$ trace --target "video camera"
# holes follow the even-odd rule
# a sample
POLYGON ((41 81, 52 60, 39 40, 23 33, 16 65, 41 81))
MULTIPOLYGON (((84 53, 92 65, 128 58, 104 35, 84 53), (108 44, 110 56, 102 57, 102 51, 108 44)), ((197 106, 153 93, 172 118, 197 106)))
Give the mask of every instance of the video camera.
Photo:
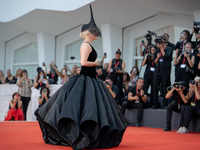
POLYGON ((200 22, 195 22, 194 20, 193 26, 195 33, 198 33, 200 29, 200 22))
POLYGON ((154 42, 160 44, 162 43, 165 43, 166 39, 166 37, 162 35, 160 36, 156 36, 156 40, 155 38, 154 42))

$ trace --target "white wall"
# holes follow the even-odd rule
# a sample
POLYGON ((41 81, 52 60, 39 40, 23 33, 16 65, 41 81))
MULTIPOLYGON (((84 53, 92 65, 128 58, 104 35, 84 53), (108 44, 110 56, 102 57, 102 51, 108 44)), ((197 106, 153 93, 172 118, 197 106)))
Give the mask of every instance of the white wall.
POLYGON ((36 35, 32 34, 25 34, 7 43, 6 48, 6 68, 4 69, 8 70, 6 69, 11 69, 11 73, 12 72, 13 66, 14 50, 16 50, 32 42, 37 42, 37 40, 36 35))
POLYGON ((38 50, 39 66, 42 66, 42 64, 44 61, 47 65, 51 63, 51 61, 55 61, 55 57, 54 59, 55 53, 55 37, 52 35, 46 34, 48 33, 39 32, 38 34, 37 32, 37 36, 38 50))
POLYGON ((5 43, 4 42, 0 42, 0 55, 1 53, 0 58, 0 70, 4 71, 4 75, 5 75, 4 64, 5 58, 4 60, 5 50, 5 43))

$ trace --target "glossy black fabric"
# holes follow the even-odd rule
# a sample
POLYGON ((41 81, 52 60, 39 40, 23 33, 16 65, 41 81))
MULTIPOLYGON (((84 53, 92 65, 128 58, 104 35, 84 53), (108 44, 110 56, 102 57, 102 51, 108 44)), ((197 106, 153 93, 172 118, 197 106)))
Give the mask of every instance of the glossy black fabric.
POLYGON ((93 78, 92 72, 90 76, 83 74, 71 77, 69 81, 66 83, 56 92, 53 95, 44 105, 40 107, 38 119, 43 134, 43 138, 46 143, 57 145, 70 145, 73 149, 94 148, 107 148, 111 147, 118 146, 122 139, 123 134, 127 126, 127 124, 121 112, 109 91, 102 81, 99 79, 93 78))

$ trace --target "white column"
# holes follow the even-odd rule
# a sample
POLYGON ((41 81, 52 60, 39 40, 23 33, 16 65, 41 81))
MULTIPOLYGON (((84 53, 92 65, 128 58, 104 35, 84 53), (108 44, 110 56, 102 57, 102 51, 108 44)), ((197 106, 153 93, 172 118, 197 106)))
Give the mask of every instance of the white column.
POLYGON ((115 53, 119 47, 120 51, 122 47, 122 28, 109 24, 104 24, 102 25, 101 26, 102 38, 103 48, 103 52, 106 52, 107 54, 107 59, 106 57, 105 62, 108 62, 115 57, 115 53))
POLYGON ((194 21, 199 22, 200 22, 200 10, 196 10, 195 12, 194 10, 194 21))
POLYGON ((1 69, 4 73, 5 76, 5 72, 6 70, 5 69, 7 68, 4 68, 5 63, 4 65, 5 58, 4 54, 5 56, 5 43, 4 42, 0 42, 0 54, 1 52, 0 59, 0 71, 1 69))
POLYGON ((39 66, 42 66, 43 61, 44 62, 47 64, 47 68, 48 66, 51 62, 52 61, 56 61, 54 60, 55 52, 55 37, 51 35, 41 32, 40 32, 38 33, 37 34, 38 50, 39 66))

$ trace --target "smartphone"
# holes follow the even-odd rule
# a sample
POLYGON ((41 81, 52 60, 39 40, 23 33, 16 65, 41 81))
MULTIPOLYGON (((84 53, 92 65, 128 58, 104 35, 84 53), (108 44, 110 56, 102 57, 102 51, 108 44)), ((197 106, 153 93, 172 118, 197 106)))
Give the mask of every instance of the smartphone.
POLYGON ((43 61, 42 66, 45 66, 45 62, 44 63, 43 61))
POLYGON ((104 57, 105 56, 108 54, 104 53, 104 57))
POLYGON ((43 93, 46 93, 46 89, 45 90, 44 88, 43 93))
POLYGON ((143 43, 141 44, 144 44, 144 40, 140 41, 143 43))

